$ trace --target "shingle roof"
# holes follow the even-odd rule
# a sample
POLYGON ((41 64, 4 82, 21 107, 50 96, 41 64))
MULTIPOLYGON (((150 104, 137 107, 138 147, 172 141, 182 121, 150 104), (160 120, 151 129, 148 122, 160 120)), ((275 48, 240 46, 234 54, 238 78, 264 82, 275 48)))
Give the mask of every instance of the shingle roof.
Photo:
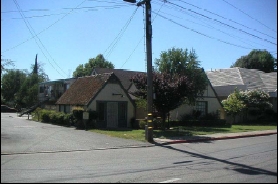
POLYGON ((100 74, 113 72, 119 79, 121 82, 123 86, 126 90, 130 90, 129 89, 132 83, 130 80, 134 75, 141 73, 146 73, 144 72, 131 71, 123 69, 118 69, 102 68, 94 68, 94 70, 93 69, 92 76, 94 71, 95 73, 96 71, 96 74, 100 74))
POLYGON ((77 78, 77 79, 71 86, 68 90, 66 90, 64 94, 60 97, 56 103, 57 104, 78 105, 87 105, 95 95, 99 92, 110 77, 114 75, 113 73, 109 73, 105 74, 92 76, 89 76, 77 78))
POLYGON ((216 71, 206 71, 206 73, 213 87, 214 86, 219 86, 236 85, 244 85, 244 84, 240 75, 238 68, 231 68, 229 69, 220 69, 216 71))
POLYGON ((221 69, 219 69, 215 71, 206 71, 206 73, 212 85, 215 89, 218 95, 220 96, 229 95, 232 88, 238 87, 238 89, 249 90, 256 89, 260 89, 265 91, 269 93, 275 92, 277 88, 277 72, 265 73, 256 69, 248 69, 236 67, 235 68, 221 69))

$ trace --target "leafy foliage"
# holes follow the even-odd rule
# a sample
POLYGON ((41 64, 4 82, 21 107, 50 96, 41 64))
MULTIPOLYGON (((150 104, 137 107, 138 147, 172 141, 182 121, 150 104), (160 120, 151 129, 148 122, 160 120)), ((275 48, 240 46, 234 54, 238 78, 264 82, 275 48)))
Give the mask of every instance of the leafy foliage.
POLYGON ((191 93, 187 94, 187 101, 190 105, 194 103, 196 98, 202 96, 205 89, 206 89, 208 80, 206 75, 204 71, 200 67, 200 61, 197 60, 197 54, 196 54, 194 49, 193 49, 189 51, 187 49, 175 48, 174 47, 166 51, 162 52, 159 59, 156 59, 155 63, 156 67, 156 71, 160 73, 166 73, 170 75, 171 77, 177 75, 181 77, 186 77, 187 79, 188 80, 193 82, 193 85, 191 87, 191 93))
POLYGON ((269 101, 270 96, 267 92, 260 90, 254 90, 240 91, 237 89, 235 89, 234 93, 230 94, 227 99, 222 101, 223 107, 225 111, 226 111, 228 115, 232 115, 235 118, 236 115, 242 112, 249 112, 254 115, 254 114, 258 115, 263 113, 263 112, 268 110, 272 108, 272 104, 269 101))
POLYGON ((238 67, 250 69, 257 69, 263 71, 267 73, 269 72, 273 72, 277 66, 277 59, 274 58, 268 51, 256 50, 252 50, 247 56, 243 56, 236 61, 231 67, 238 67))
POLYGON ((43 81, 42 77, 41 79, 37 74, 29 74, 31 75, 27 76, 23 83, 22 83, 18 92, 17 92, 15 100, 16 104, 17 104, 22 107, 29 107, 35 105, 37 102, 38 104, 38 87, 39 83, 43 81))
POLYGON ((2 73, 6 68, 6 66, 14 66, 14 61, 12 61, 8 59, 1 59, 1 75, 2 77, 2 73))
MULTIPOLYGON (((153 73, 153 91, 156 97, 153 101, 154 109, 162 116, 163 124, 165 123, 166 116, 171 110, 175 109, 181 105, 185 103, 190 104, 194 104, 197 98, 202 96, 207 86, 207 78, 203 69, 199 68, 199 63, 201 63, 197 60, 197 56, 193 48, 189 53, 187 49, 180 49, 172 48, 167 51, 162 52, 159 59, 156 59, 155 66, 156 64, 156 69, 153 73)), ((132 80, 138 90, 133 94, 136 96, 147 100, 147 76, 144 74, 138 74, 132 78, 132 80)))
MULTIPOLYGON (((153 100, 153 104, 156 110, 160 112, 162 115, 163 122, 165 122, 166 114, 170 111, 178 107, 182 104, 187 100, 193 100, 192 96, 196 95, 191 93, 194 91, 194 83, 185 76, 175 75, 171 76, 170 74, 164 73, 159 73, 153 72, 153 91, 157 97, 153 100)), ((147 76, 143 74, 138 74, 131 78, 137 89, 133 94, 144 99, 147 99, 147 76)))
POLYGON ((184 50, 179 48, 175 48, 173 47, 167 51, 164 51, 160 54, 160 58, 155 60, 156 70, 160 72, 164 72, 172 75, 175 74, 182 74, 186 73, 190 71, 190 69, 194 69, 199 68, 201 62, 197 61, 197 56, 194 50, 192 49, 189 53, 187 49, 184 50))
POLYGON ((244 103, 246 106, 246 108, 255 108, 260 110, 261 111, 265 111, 266 109, 270 109, 272 108, 272 104, 269 101, 270 97, 268 93, 264 91, 260 90, 250 90, 246 91, 241 91, 239 92, 240 98, 244 103))
POLYGON ((90 58, 88 62, 84 64, 80 64, 73 73, 73 77, 77 77, 88 76, 91 74, 93 68, 99 67, 100 68, 114 68, 114 64, 106 60, 102 54, 100 54, 95 57, 97 58, 90 58))
POLYGON ((1 95, 2 95, 4 100, 8 102, 10 101, 14 101, 15 95, 20 89, 21 85, 25 80, 27 78, 27 74, 17 70, 12 70, 8 71, 4 74, 3 75, 1 81, 1 95))
MULTIPOLYGON (((13 105, 17 108, 28 107, 32 106, 37 103, 38 103, 38 85, 40 82, 44 82, 49 80, 47 75, 45 74, 41 64, 37 64, 38 73, 36 74, 25 72, 18 70, 13 70, 13 69, 5 71, 5 72, 1 77, 1 96, 2 94, 1 100, 2 102, 2 100, 13 105)), ((31 71, 33 71, 35 66, 36 65, 31 65, 31 71)))

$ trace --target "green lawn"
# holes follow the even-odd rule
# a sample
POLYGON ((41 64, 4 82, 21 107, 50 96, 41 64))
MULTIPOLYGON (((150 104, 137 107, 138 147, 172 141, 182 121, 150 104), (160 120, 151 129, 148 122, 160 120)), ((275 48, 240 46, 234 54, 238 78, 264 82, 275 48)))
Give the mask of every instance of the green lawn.
MULTIPOLYGON (((234 125, 230 128, 226 128, 208 127, 175 127, 169 130, 153 130, 153 137, 156 138, 167 138, 181 136, 185 136, 204 135, 218 133, 225 133, 246 132, 250 131, 269 130, 273 130, 277 129, 277 125, 270 126, 254 125, 234 125)), ((126 130, 108 130, 90 129, 89 131, 108 135, 114 137, 124 138, 128 139, 132 139, 141 141, 145 141, 145 130, 134 130, 130 129, 126 130)))

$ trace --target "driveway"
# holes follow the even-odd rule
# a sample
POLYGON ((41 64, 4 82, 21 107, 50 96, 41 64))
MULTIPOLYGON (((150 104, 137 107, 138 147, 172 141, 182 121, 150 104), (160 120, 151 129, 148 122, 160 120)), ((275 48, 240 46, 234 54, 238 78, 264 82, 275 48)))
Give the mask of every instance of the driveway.
POLYGON ((153 144, 146 142, 137 141, 133 140, 110 137, 106 135, 95 133, 83 130, 78 130, 74 127, 66 127, 55 125, 39 122, 28 120, 28 116, 18 117, 16 113, 1 113, 1 154, 19 154, 47 152, 59 152, 96 150, 99 149, 116 149, 130 147, 142 147, 153 146, 153 144))

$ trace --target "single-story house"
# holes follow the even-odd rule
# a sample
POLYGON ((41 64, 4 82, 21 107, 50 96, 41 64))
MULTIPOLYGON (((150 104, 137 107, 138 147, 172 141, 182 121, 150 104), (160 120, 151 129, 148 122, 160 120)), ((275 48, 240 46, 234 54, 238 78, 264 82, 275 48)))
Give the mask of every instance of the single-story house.
MULTIPOLYGON (((138 74, 145 74, 145 72, 132 71, 124 69, 120 69, 102 68, 97 67, 93 69, 91 75, 92 76, 100 74, 110 73, 112 72, 117 76, 124 88, 128 93, 131 99, 135 102, 137 98, 133 95, 132 94, 136 89, 135 85, 134 85, 130 79, 134 76, 138 74)), ((136 119, 144 119, 147 115, 147 110, 143 108, 136 108, 136 110, 135 114, 136 119)))
POLYGON ((207 76, 211 83, 218 96, 221 101, 225 99, 232 93, 233 93, 236 88, 243 91, 256 89, 266 91, 270 96, 270 102, 272 103, 274 112, 277 112, 277 72, 266 73, 255 69, 249 69, 243 68, 236 67, 232 68, 224 69, 220 69, 213 71, 206 71, 207 76))
POLYGON ((134 117, 135 119, 135 104, 117 76, 113 73, 104 73, 102 74, 98 74, 91 76, 81 77, 77 78, 75 82, 71 85, 69 89, 65 91, 60 98, 56 102, 57 107, 57 111, 64 112, 69 112, 75 107, 80 107, 87 110, 97 111, 98 115, 98 119, 95 125, 99 128, 127 128, 131 127, 131 122, 134 117))
MULTIPOLYGON (((183 105, 178 108, 177 109, 170 112, 170 118, 175 120, 180 118, 180 115, 191 113, 192 113, 193 110, 197 110, 201 111, 203 115, 214 112, 218 112, 219 114, 220 119, 224 119, 225 117, 225 113, 223 109, 222 105, 216 94, 209 81, 208 82, 207 90, 204 93, 203 97, 198 99, 195 106, 183 105)), ((145 72, 140 72, 132 71, 121 69, 98 68, 94 68, 91 74, 92 76, 95 75, 104 73, 109 72, 113 72, 120 80, 124 87, 128 92, 132 100, 136 100, 137 98, 130 93, 134 92, 136 89, 135 85, 129 80, 135 75, 138 74, 145 74, 145 72)), ((146 109, 141 109, 143 108, 138 109, 137 107, 136 112, 136 119, 143 119, 147 117, 147 113, 146 109)))

